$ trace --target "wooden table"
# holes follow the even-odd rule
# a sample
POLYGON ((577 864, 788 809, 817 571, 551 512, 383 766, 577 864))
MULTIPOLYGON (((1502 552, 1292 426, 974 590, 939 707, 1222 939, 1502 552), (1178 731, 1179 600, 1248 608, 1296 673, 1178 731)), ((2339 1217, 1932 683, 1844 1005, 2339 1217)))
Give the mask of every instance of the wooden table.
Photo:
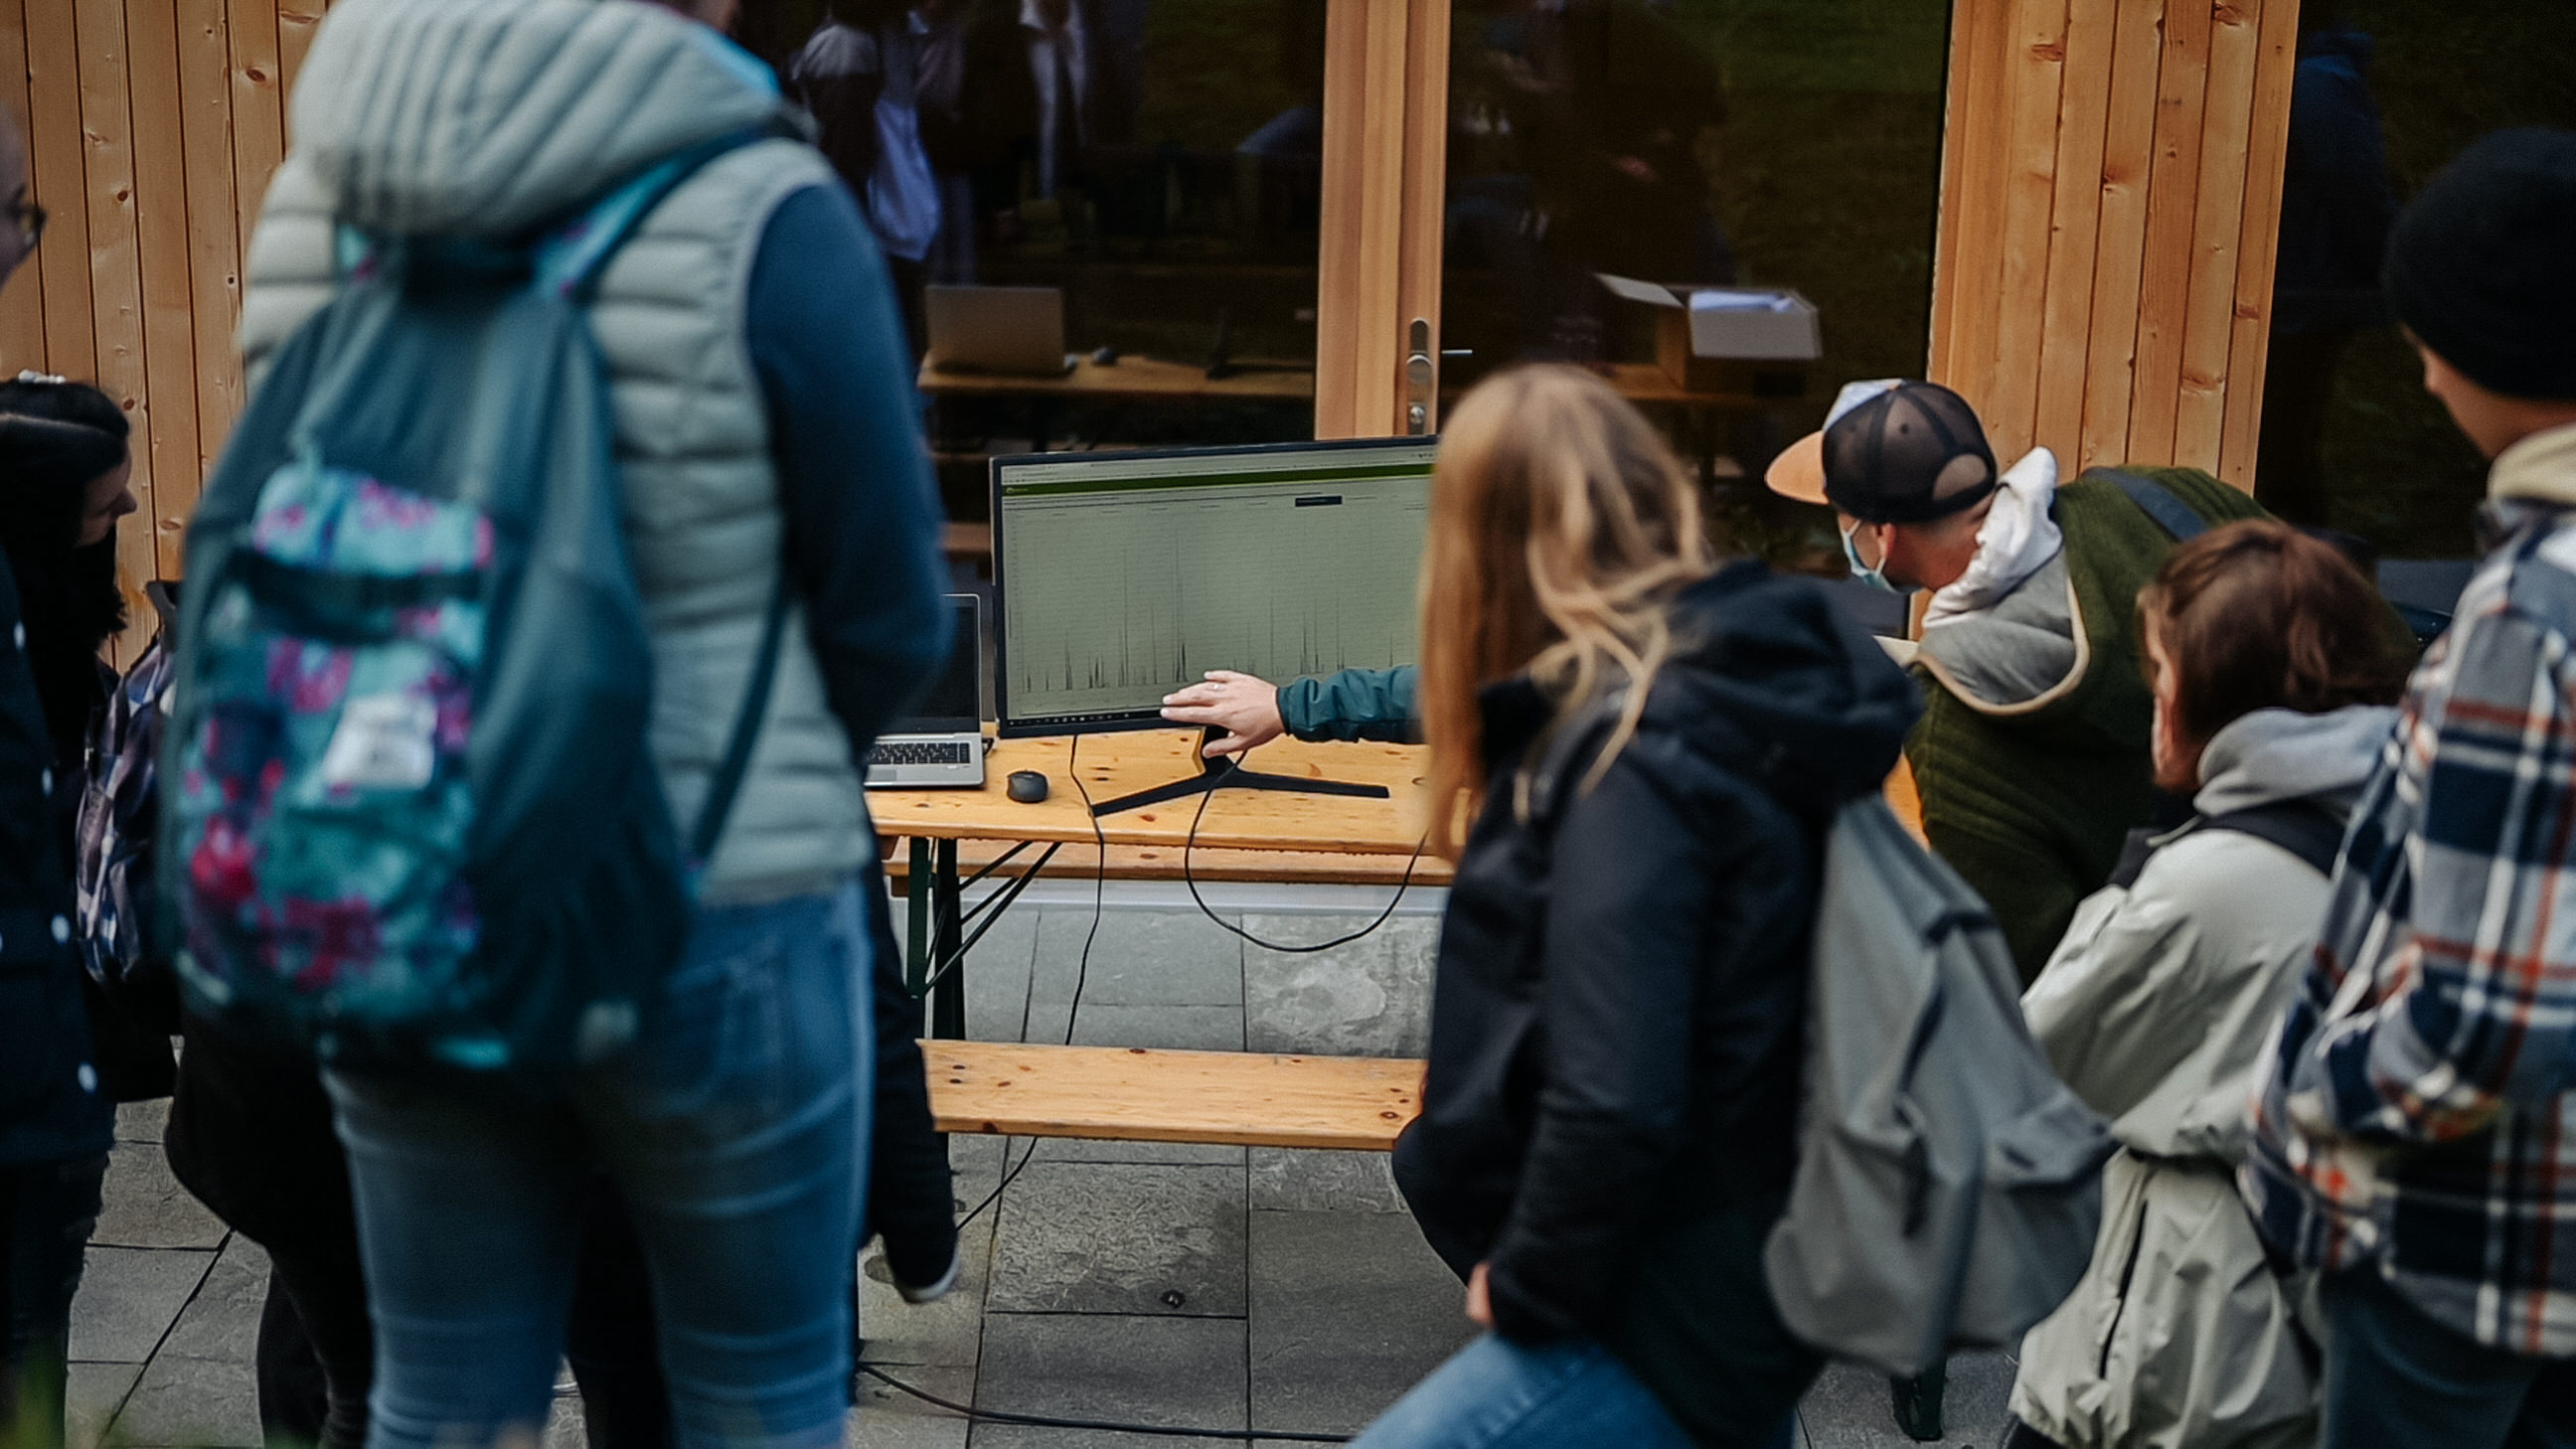
POLYGON ((1420 746, 1275 742, 1255 751, 1251 766, 1263 772, 1384 786, 1389 796, 1375 799, 1233 790, 1093 818, 1086 800, 1103 801, 1198 774, 1196 728, 997 741, 986 762, 986 784, 981 790, 872 790, 869 802, 880 834, 909 838, 907 978, 931 997, 931 1036, 962 1037, 964 1024, 962 966, 965 954, 1066 845, 1147 848, 1169 859, 1198 850, 1385 857, 1401 881, 1406 860, 1420 851, 1428 752, 1420 746), (1014 802, 1006 795, 1009 774, 1034 769, 1049 778, 1050 797, 1037 805, 1014 802), (961 878, 960 841, 1009 841, 1013 847, 961 878), (1017 865, 1019 871, 968 915, 962 902, 965 887, 1017 865))
MULTIPOLYGON (((931 996, 930 1036, 957 1039, 964 1032, 963 957, 1068 845, 1098 861, 1105 845, 1112 868, 1143 859, 1151 867, 1133 873, 1171 879, 1187 852, 1193 879, 1359 880, 1391 887, 1447 884, 1446 864, 1421 852, 1429 752, 1421 746, 1276 741, 1252 753, 1251 766, 1263 772, 1386 786, 1384 799, 1225 790, 1199 797, 1093 818, 1086 802, 1107 800, 1197 773, 1198 729, 1175 729, 997 741, 988 757, 986 785, 978 790, 870 791, 872 812, 881 835, 908 838, 907 974, 914 990, 931 996), (1013 802, 1005 792, 1010 773, 1036 769, 1050 781, 1049 799, 1032 805, 1013 802), (961 842, 1007 842, 1000 852, 978 851, 973 875, 961 875, 961 842), (963 889, 990 877, 1004 882, 968 916, 963 889), (1281 869, 1261 873, 1254 856, 1275 860, 1281 869), (1209 869, 1199 869, 1201 850, 1213 853, 1209 869)), ((1920 840, 1920 808, 1910 770, 1901 758, 1886 788, 1890 806, 1920 840)))

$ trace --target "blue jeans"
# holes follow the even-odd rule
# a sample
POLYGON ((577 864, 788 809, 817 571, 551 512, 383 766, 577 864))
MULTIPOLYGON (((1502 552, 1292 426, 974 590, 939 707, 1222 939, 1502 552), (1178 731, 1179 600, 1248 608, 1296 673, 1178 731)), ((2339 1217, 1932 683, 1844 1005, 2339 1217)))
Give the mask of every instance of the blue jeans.
POLYGON ((2323 1281, 2321 1297, 2327 1327, 2321 1442, 2325 1449, 2407 1449, 2437 1445, 2445 1449, 2565 1449, 2576 1444, 2576 1362, 2530 1357, 2484 1346, 2428 1318, 2367 1266, 2338 1273, 2323 1281))
POLYGON ((550 1408, 573 1285, 586 1185, 604 1170, 628 1203, 647 1264, 678 1445, 809 1448, 841 1441, 851 1369, 851 1292, 871 1108, 870 944, 857 885, 828 894, 697 912, 685 952, 627 1053, 584 1074, 561 1103, 510 1107, 391 1079, 328 1074, 348 1157, 377 1341, 369 1449, 474 1449, 508 1432, 537 1436, 550 1408))
MULTIPOLYGON (((1489 1333, 1467 1346, 1413 1388, 1354 1441, 1354 1449, 1540 1449, 1544 1446, 1618 1445, 1625 1449, 1698 1449, 1696 1442, 1669 1414, 1655 1395, 1607 1350, 1591 1340, 1571 1339, 1540 1345, 1522 1345, 1489 1333)), ((1788 1449, 1792 1420, 1786 1418, 1739 1441, 1748 1449, 1788 1449)))

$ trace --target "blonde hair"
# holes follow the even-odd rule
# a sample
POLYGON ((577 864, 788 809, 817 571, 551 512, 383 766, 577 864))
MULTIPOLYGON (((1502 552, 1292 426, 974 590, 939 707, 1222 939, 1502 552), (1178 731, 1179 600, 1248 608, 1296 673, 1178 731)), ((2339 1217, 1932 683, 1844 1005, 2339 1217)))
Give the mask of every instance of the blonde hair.
POLYGON ((1657 430, 1603 380, 1568 366, 1530 366, 1500 373, 1468 393, 1447 418, 1434 479, 1420 588, 1421 652, 1418 703, 1432 755, 1430 837, 1434 850, 1455 860, 1484 793, 1479 688, 1524 670, 1555 703, 1558 721, 1613 690, 1626 689, 1616 727, 1583 781, 1588 789, 1633 736, 1654 674, 1672 647, 1667 607, 1673 594, 1715 568, 1696 488, 1657 430))

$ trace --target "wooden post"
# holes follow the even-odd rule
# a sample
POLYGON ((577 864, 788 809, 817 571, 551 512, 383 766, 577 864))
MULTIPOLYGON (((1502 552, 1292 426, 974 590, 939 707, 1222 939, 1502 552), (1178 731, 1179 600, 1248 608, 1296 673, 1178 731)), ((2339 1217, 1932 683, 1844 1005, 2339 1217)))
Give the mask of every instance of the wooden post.
POLYGON ((2296 0, 1956 0, 1933 318, 1932 373, 1977 403, 2000 455, 2035 445, 2055 449, 2066 471, 2121 461, 2197 465, 2250 489, 2293 54, 2296 0))

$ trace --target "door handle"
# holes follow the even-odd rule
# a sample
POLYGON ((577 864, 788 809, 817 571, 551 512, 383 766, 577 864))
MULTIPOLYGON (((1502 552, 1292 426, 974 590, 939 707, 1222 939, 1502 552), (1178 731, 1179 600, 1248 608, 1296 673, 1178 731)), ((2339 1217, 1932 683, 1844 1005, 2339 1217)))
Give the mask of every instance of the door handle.
POLYGON ((1408 435, 1419 436, 1428 432, 1437 379, 1437 364, 1432 342, 1431 324, 1427 318, 1416 317, 1407 328, 1407 352, 1404 367, 1407 401, 1405 413, 1408 435))

